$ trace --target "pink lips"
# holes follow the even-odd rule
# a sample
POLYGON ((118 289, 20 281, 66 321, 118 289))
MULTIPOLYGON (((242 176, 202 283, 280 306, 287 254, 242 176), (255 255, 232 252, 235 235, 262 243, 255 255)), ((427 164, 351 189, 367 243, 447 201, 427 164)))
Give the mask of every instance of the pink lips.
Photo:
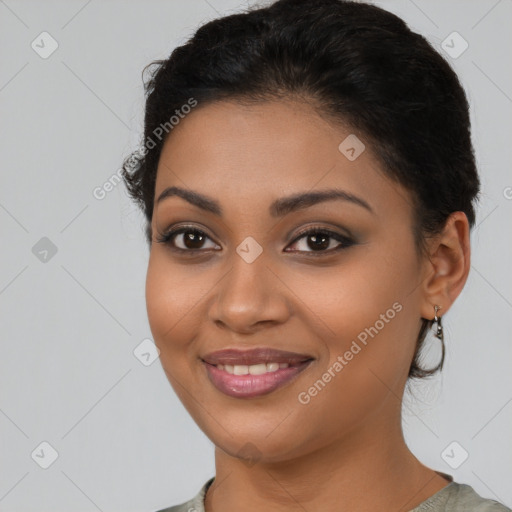
POLYGON ((227 349, 208 354, 202 358, 210 380, 217 389, 227 395, 238 398, 251 398, 267 394, 284 385, 308 367, 313 358, 309 355, 266 348, 257 348, 248 350, 227 349), (215 365, 254 365, 262 363, 288 363, 288 367, 257 375, 233 375, 215 365))

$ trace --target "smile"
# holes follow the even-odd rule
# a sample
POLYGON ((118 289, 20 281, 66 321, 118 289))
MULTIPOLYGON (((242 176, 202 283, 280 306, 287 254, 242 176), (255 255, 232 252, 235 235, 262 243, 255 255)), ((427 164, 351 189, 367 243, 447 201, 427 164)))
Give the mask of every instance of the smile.
POLYGON ((228 373, 234 375, 262 375, 262 374, 274 372, 280 369, 289 367, 289 363, 282 363, 272 362, 270 363, 263 363, 251 365, 233 365, 225 364, 227 365, 219 364, 215 366, 220 370, 223 370, 228 373))
POLYGON ((234 365, 222 364, 214 365, 204 362, 210 382, 215 386, 215 388, 224 394, 236 398, 253 398, 266 395, 280 388, 291 381, 299 374, 307 368, 313 360, 311 359, 303 362, 294 364, 273 362, 250 365, 234 365))

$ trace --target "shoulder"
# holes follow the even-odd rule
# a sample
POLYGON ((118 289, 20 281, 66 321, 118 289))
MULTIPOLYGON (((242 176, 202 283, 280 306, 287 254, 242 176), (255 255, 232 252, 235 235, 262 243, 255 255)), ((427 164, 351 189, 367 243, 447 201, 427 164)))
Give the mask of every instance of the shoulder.
POLYGON ((180 504, 156 511, 157 512, 204 512, 204 499, 207 490, 212 483, 215 477, 213 477, 205 483, 195 497, 184 503, 180 504))
POLYGON ((486 512, 510 512, 511 509, 500 503, 494 500, 481 497, 471 486, 464 484, 458 484, 456 483, 454 487, 453 492, 447 503, 446 510, 456 512, 463 511, 486 512))
POLYGON ((187 502, 156 511, 157 512, 196 512, 196 511, 193 504, 193 500, 192 500, 187 501, 187 502))
POLYGON ((439 491, 417 507, 412 512, 469 512, 512 512, 512 510, 504 505, 494 500, 481 497, 471 486, 465 484, 461 484, 453 482, 439 491))
POLYGON ((177 505, 156 511, 157 512, 196 512, 196 511, 193 505, 193 500, 189 500, 188 502, 177 505))

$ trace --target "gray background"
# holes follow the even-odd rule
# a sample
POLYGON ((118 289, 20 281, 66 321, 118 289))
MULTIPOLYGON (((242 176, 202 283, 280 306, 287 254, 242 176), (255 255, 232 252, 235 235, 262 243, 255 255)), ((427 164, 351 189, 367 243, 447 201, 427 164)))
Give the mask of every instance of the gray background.
MULTIPOLYGON (((1 164, 0 219, 2 238, 0 277, 1 348, 0 367, 0 511, 151 511, 187 500, 214 474, 213 446, 191 420, 170 387, 158 360, 146 367, 132 352, 150 333, 145 307, 144 284, 148 254, 143 235, 143 217, 129 200, 121 183, 99 201, 92 193, 118 171, 122 160, 140 141, 143 110, 142 68, 153 59, 164 58, 202 22, 247 5, 238 0, 106 1, 0 1, 0 96, 1 164), (50 33, 60 47, 45 60, 30 45, 44 30, 50 33), (51 451, 40 442, 50 443, 59 456, 46 470, 39 466, 50 461, 51 451), (58 251, 42 253, 49 243, 46 236, 58 251)), ((512 305, 511 236, 512 185, 510 140, 512 81, 510 61, 512 5, 511 0, 445 1, 398 0, 377 2, 405 19, 413 29, 425 35, 446 57, 440 43, 455 30, 470 44, 459 58, 448 58, 460 76, 471 101, 475 149, 482 176, 483 192, 472 240, 472 269, 466 288, 446 317, 447 363, 444 373, 428 382, 413 385, 404 402, 404 429, 411 448, 425 464, 473 486, 480 494, 512 505, 511 469, 512 463, 512 407, 510 322, 512 305), (455 470, 447 464, 461 461, 464 449, 470 456, 455 470)))

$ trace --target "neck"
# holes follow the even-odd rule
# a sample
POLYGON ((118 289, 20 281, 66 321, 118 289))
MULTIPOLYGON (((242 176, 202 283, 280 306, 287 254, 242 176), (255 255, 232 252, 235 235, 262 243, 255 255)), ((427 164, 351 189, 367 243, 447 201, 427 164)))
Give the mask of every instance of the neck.
POLYGON ((391 429, 389 421, 381 418, 380 424, 367 425, 316 450, 291 459, 271 463, 259 461, 252 466, 217 447, 215 452, 216 464, 216 476, 205 497, 205 512, 242 509, 248 512, 264 510, 268 512, 297 509, 330 511, 343 510, 373 511, 378 508, 400 512, 409 511, 447 485, 448 481, 439 474, 420 463, 408 448, 403 437, 400 420, 391 429))

